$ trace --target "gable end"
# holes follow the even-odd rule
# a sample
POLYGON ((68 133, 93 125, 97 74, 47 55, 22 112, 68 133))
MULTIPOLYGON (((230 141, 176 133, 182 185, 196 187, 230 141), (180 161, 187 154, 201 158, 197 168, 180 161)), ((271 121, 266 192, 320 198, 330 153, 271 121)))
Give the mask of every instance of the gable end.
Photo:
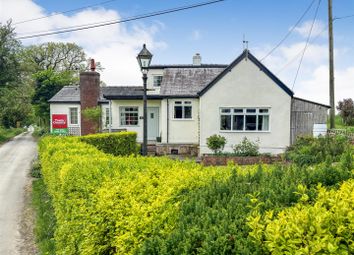
POLYGON ((243 50, 245 51, 237 58, 223 71, 213 80, 204 88, 198 93, 199 97, 206 93, 209 89, 219 81, 238 64, 246 57, 251 61, 262 71, 275 83, 286 93, 291 97, 293 97, 293 92, 268 69, 255 57, 247 50, 243 50))

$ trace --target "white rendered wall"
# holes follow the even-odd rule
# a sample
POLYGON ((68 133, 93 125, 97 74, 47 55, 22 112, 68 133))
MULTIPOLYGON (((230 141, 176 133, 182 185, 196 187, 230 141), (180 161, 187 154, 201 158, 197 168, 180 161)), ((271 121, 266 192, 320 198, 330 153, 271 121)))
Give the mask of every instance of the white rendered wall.
MULTIPOLYGON (((147 88, 151 90, 147 92, 149 93, 147 94, 159 94, 160 92, 160 87, 157 87, 153 86, 154 76, 163 76, 164 70, 162 69, 152 69, 148 71, 147 88)), ((141 83, 142 85, 144 84, 142 83, 141 83)))
POLYGON ((66 114, 68 119, 68 127, 80 127, 81 119, 81 109, 80 104, 76 103, 77 104, 70 104, 64 103, 66 104, 60 103, 51 103, 50 106, 50 129, 52 132, 52 114, 66 114), (69 115, 69 108, 74 108, 72 107, 77 107, 78 109, 78 117, 79 115, 78 123, 79 124, 75 125, 70 124, 69 115))
MULTIPOLYGON (((143 114, 143 100, 112 100, 112 129, 125 129, 128 131, 132 131, 137 132, 137 141, 142 143, 143 139, 143 118, 142 120, 143 114), (123 106, 128 107, 138 107, 138 112, 139 116, 138 125, 136 126, 124 126, 120 125, 120 115, 119 108, 123 106)), ((160 100, 149 100, 147 104, 148 107, 158 107, 159 109, 159 129, 161 132, 161 109, 160 104, 161 106, 160 100)))
POLYGON ((199 99, 183 98, 178 99, 168 99, 169 109, 169 127, 168 142, 167 139, 167 99, 162 100, 161 106, 162 120, 162 143, 179 144, 198 144, 199 140, 198 130, 199 130, 198 124, 199 122, 199 99), (192 101, 192 119, 174 119, 174 101, 192 101))
POLYGON ((227 144, 224 151, 232 152, 232 146, 240 142, 245 136, 253 141, 259 140, 260 144, 260 152, 279 153, 283 152, 290 142, 290 123, 291 97, 275 83, 252 62, 244 59, 203 95, 200 99, 200 154, 211 153, 206 144, 206 138, 214 134, 218 134, 224 136, 227 140, 227 144), (220 130, 220 107, 240 107, 244 108, 265 107, 270 108, 270 128, 269 132, 263 132, 251 131, 247 132, 223 131, 220 130))

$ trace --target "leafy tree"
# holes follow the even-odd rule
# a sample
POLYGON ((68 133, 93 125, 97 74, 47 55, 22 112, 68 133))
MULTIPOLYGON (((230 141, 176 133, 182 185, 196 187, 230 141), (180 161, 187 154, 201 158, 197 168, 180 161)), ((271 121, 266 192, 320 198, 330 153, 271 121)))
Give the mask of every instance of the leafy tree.
POLYGON ((82 48, 74 43, 49 42, 43 44, 30 46, 23 52, 22 56, 25 62, 34 72, 38 71, 51 69, 58 72, 72 70, 81 70, 85 69, 86 65, 86 57, 85 53, 82 48))
POLYGON ((43 120, 48 121, 50 116, 49 115, 50 110, 49 109, 49 105, 48 100, 54 96, 62 87, 67 85, 71 85, 77 82, 77 78, 74 77, 72 71, 68 71, 56 72, 52 69, 47 69, 49 70, 40 71, 34 74, 33 77, 35 80, 35 91, 33 96, 32 103, 34 104, 36 115, 43 120))
POLYGON ((342 118, 344 124, 349 125, 354 125, 354 103, 352 99, 350 98, 346 99, 343 99, 343 101, 339 101, 338 104, 337 108, 340 112, 339 113, 342 118))
POLYGON ((9 88, 4 88, 0 89, 0 103, 1 107, 0 114, 0 119, 1 121, 0 126, 4 126, 5 128, 16 127, 25 125, 30 124, 33 119, 33 109, 31 103, 31 98, 33 90, 31 86, 21 85, 22 86, 17 86, 9 88))
POLYGON ((13 29, 11 25, 11 21, 9 21, 5 24, 0 23, 0 88, 11 85, 10 84, 18 81, 20 77, 20 67, 18 59, 18 54, 21 49, 21 43, 15 39, 14 27, 13 29))

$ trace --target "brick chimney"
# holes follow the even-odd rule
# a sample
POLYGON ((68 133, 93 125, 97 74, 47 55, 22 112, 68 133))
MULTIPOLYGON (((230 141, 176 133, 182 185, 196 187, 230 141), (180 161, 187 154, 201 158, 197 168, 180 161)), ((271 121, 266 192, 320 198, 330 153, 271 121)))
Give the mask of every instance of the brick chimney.
MULTIPOLYGON (((90 71, 80 72, 80 92, 81 112, 87 108, 96 107, 98 103, 100 92, 100 74, 95 71, 96 67, 94 59, 91 59, 90 71)), ((97 132, 95 124, 93 121, 87 120, 81 115, 81 135, 85 135, 95 133, 97 132)))

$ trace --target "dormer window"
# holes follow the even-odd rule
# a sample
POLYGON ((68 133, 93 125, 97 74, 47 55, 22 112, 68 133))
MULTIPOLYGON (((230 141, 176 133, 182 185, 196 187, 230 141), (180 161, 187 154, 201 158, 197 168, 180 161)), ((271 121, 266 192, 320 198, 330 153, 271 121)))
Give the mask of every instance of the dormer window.
POLYGON ((160 87, 161 85, 163 76, 159 75, 157 76, 153 76, 153 86, 156 87, 160 87))

